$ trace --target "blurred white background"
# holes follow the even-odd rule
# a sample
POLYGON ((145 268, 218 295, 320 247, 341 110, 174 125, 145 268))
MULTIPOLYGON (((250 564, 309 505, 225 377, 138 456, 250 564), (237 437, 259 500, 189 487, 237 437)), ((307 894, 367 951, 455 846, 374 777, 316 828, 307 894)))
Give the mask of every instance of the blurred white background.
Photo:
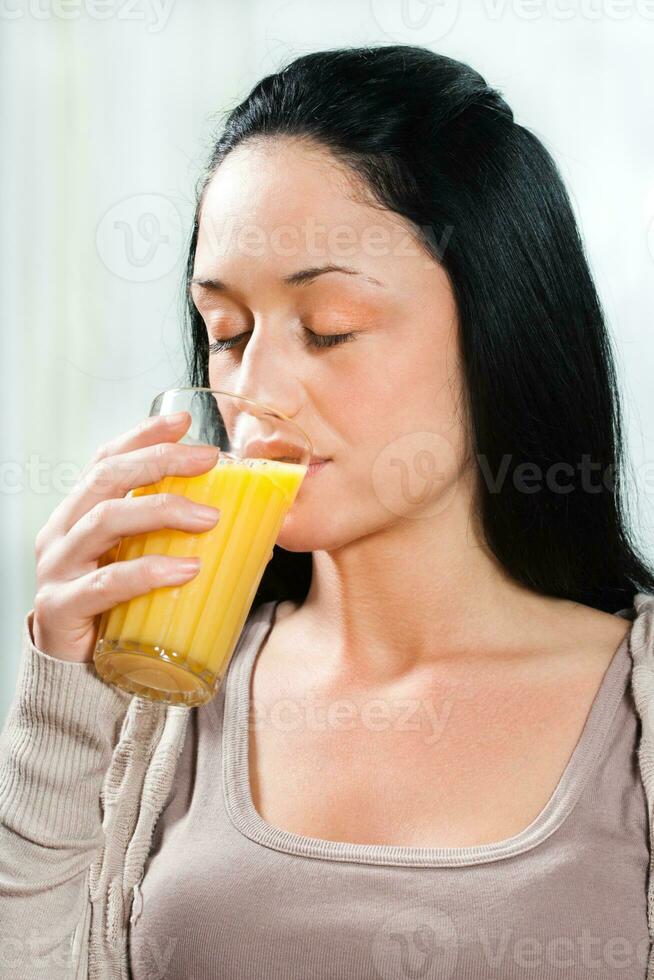
POLYGON ((15 687, 24 614, 31 608, 35 588, 33 543, 37 532, 99 444, 145 417, 154 393, 185 380, 180 332, 181 284, 195 184, 221 114, 242 99, 257 80, 303 52, 331 47, 400 42, 423 45, 471 64, 505 95, 519 122, 534 130, 553 154, 570 189, 593 270, 615 340, 626 403, 637 532, 649 557, 654 553, 654 132, 650 100, 654 86, 654 0, 484 0, 464 4, 455 0, 288 0, 0 0, 0 276, 2 437, 1 466, 2 577, 0 629, 0 716, 3 720, 15 687))

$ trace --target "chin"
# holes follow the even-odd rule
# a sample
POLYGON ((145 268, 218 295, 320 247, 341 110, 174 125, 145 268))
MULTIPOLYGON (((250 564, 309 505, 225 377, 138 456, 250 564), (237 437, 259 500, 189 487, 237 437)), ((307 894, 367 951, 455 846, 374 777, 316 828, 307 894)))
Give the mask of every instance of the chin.
POLYGON ((318 505, 296 502, 287 516, 275 542, 279 547, 292 552, 336 551, 361 539, 388 524, 388 516, 384 514, 381 522, 373 507, 362 502, 359 508, 336 508, 323 500, 318 505))
POLYGON ((333 536, 326 527, 322 534, 320 528, 314 527, 280 532, 276 541, 278 547, 290 552, 311 552, 319 550, 329 550, 333 548, 333 536))
POLYGON ((306 516, 297 511, 288 515, 277 538, 276 543, 279 547, 292 552, 309 552, 321 550, 333 550, 342 546, 352 539, 352 534, 343 535, 335 525, 329 515, 322 506, 314 516, 308 512, 314 508, 307 508, 306 516))

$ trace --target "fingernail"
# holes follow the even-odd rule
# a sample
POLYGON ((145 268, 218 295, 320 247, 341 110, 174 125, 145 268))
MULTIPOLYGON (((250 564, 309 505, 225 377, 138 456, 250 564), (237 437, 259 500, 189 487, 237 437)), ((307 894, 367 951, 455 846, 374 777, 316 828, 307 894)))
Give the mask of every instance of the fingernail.
POLYGON ((199 558, 188 558, 176 563, 176 573, 180 575, 190 575, 196 573, 199 569, 201 565, 201 562, 199 558))
POLYGON ((176 413, 160 416, 164 421, 168 425, 174 425, 178 424, 187 417, 188 413, 184 411, 181 411, 176 413))
POLYGON ((204 523, 215 523, 219 516, 219 510, 211 506, 206 506, 199 504, 194 504, 190 511, 190 516, 204 523))
POLYGON ((191 446, 191 452, 192 456, 200 460, 207 460, 216 457, 219 452, 219 448, 212 446, 191 446))

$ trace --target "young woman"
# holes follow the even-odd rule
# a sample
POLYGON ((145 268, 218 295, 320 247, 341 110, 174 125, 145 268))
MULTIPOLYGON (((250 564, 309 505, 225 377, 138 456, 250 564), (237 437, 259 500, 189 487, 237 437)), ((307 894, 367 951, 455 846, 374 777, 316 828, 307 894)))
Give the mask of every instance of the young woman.
MULTIPOLYGON (((501 977, 614 977, 621 966, 634 978, 648 975, 648 796, 638 767, 639 715, 632 691, 632 658, 654 659, 650 629, 654 575, 630 537, 625 503, 622 419, 611 345, 566 190, 547 150, 473 68, 416 46, 317 51, 259 82, 227 118, 200 186, 188 263, 189 383, 237 392, 276 406, 308 431, 321 464, 286 520, 219 696, 201 709, 169 709, 165 716, 189 719, 174 778, 153 806, 146 787, 157 779, 155 728, 136 789, 120 778, 102 800, 119 815, 121 792, 140 802, 123 842, 113 898, 106 850, 119 835, 117 815, 75 869, 77 909, 95 911, 73 935, 91 956, 123 941, 135 882, 128 954, 118 958, 122 975, 180 977, 501 977), (157 834, 133 846, 147 809, 157 834)), ((71 668, 91 661, 98 613, 127 597, 187 578, 171 557, 102 561, 122 535, 159 527, 198 528, 184 498, 125 497, 142 472, 197 473, 210 467, 179 442, 188 416, 150 421, 99 450, 87 484, 64 501, 41 531, 37 544, 39 588, 27 624, 29 658, 71 668)), ((106 764, 129 699, 112 691, 102 758, 106 764)), ((74 740, 73 702, 58 724, 74 740)), ((6 771, 20 770, 8 752, 6 771)))

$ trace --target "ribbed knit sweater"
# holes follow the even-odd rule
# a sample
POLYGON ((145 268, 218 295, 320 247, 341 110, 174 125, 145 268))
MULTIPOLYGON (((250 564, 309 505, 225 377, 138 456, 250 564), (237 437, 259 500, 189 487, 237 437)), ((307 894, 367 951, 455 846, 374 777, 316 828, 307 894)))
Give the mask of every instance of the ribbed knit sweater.
MULTIPOLYGON (((48 655, 33 644, 31 609, 24 619, 21 662, 14 698, 0 737, 0 975, 28 980, 132 980, 129 958, 130 916, 134 922, 139 915, 140 889, 157 822, 174 789, 174 776, 193 709, 154 702, 117 691, 99 678, 92 664, 68 663, 48 655)), ((647 980, 654 980, 654 878, 652 874, 654 785, 654 596, 636 594, 633 607, 618 614, 632 620, 628 646, 632 664, 629 684, 641 725, 636 758, 650 818, 650 855, 646 912, 650 943, 647 962, 647 980)))

